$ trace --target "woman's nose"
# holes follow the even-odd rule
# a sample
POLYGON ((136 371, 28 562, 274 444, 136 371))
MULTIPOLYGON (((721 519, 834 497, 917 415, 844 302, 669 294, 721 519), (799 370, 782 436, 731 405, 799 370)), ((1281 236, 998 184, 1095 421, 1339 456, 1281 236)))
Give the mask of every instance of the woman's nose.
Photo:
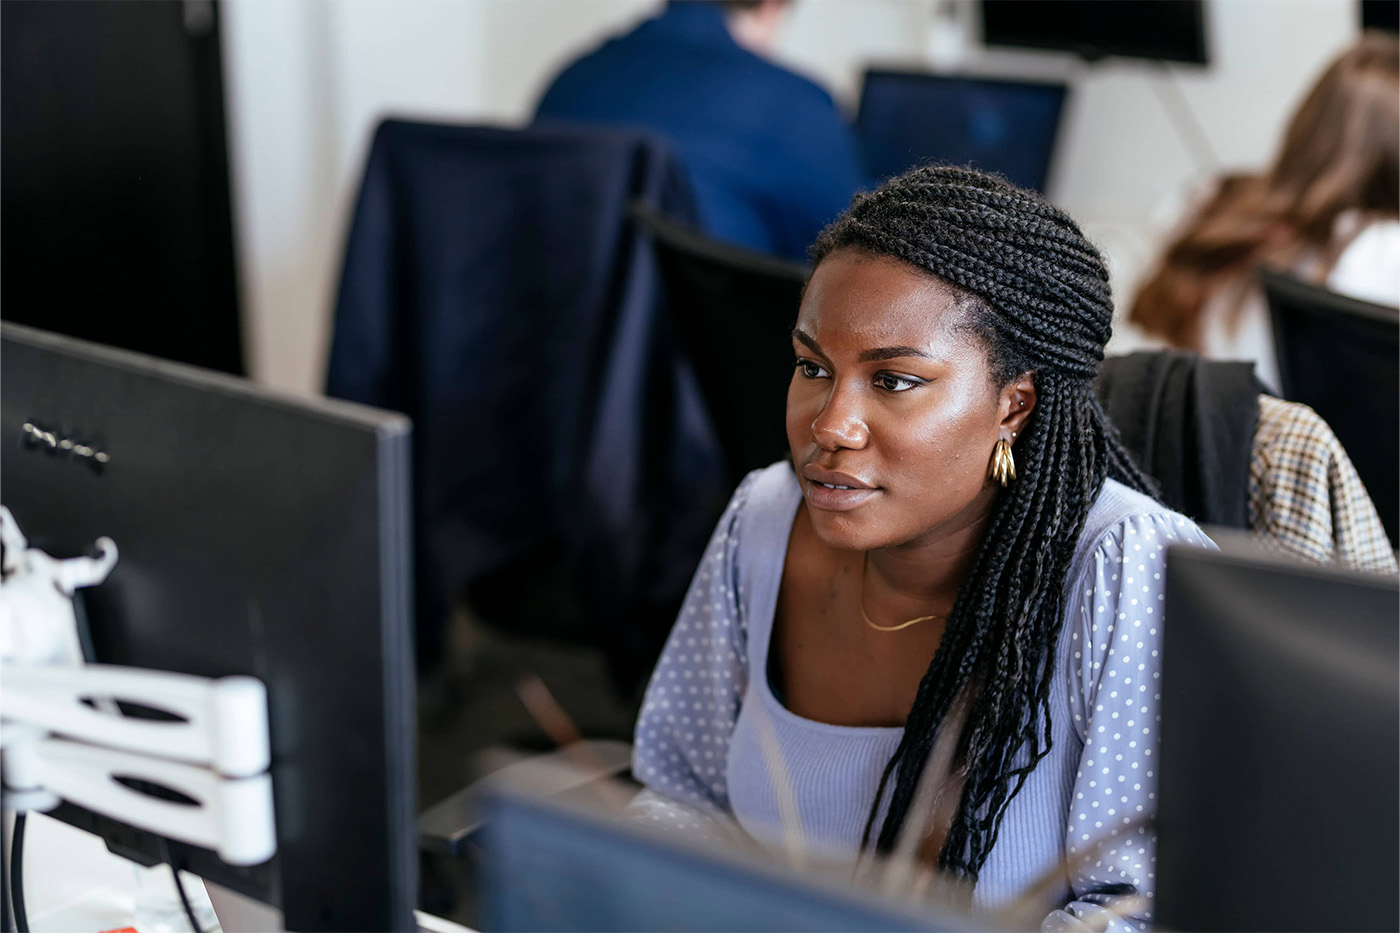
POLYGON ((842 448, 855 449, 863 448, 868 441, 869 431, 854 392, 837 385, 811 424, 812 437, 818 446, 826 450, 834 450, 842 448))

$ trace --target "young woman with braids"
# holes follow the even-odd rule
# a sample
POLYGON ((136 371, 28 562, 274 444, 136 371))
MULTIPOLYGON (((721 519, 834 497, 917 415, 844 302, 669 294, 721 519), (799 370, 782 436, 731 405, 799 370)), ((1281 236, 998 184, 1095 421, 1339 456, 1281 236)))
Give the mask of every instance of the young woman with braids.
POLYGON ((1151 894, 1159 651, 1165 548, 1173 542, 1210 545, 1194 524, 1153 501, 1090 391, 1113 315, 1106 268, 1072 220, 1031 192, 970 170, 930 166, 910 172, 861 197, 820 236, 793 336, 796 364, 786 407, 792 460, 755 472, 741 484, 717 528, 653 677, 636 731, 634 774, 648 786, 633 806, 645 818, 706 830, 730 819, 760 841, 798 838, 808 849, 853 859, 862 851, 890 852, 904 825, 927 825, 917 845, 944 869, 972 883, 976 906, 1003 906, 1063 862, 1071 870, 1044 908, 1065 923, 1099 910, 1115 894, 1151 894), (933 804, 915 801, 929 759, 947 759, 933 804))

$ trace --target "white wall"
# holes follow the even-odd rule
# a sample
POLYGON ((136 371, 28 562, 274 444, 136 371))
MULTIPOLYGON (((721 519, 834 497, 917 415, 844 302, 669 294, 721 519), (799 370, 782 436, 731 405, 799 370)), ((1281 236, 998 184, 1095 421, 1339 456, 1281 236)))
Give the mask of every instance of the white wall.
MULTIPOLYGON (((451 121, 523 122, 552 72, 570 57, 649 14, 658 0, 225 0, 223 12, 236 216, 243 272, 247 349, 253 376, 283 389, 313 394, 321 382, 343 237, 367 145, 376 121, 391 113, 451 121)), ((1175 65, 1169 75, 1153 65, 1119 62, 1085 66, 1069 56, 969 49, 960 65, 974 72, 1069 78, 1075 87, 1050 185, 1051 193, 1109 253, 1119 297, 1126 296, 1183 192, 1206 176, 1173 126, 1160 95, 1177 90, 1198 118, 1223 165, 1256 168, 1268 160, 1287 113, 1326 61, 1355 36, 1355 0, 1208 0, 1212 64, 1207 70, 1175 65)), ((823 82, 851 106, 867 60, 927 62, 937 5, 926 0, 800 0, 779 51, 783 60, 823 82)), ((974 10, 964 1, 957 14, 966 23, 974 10)))

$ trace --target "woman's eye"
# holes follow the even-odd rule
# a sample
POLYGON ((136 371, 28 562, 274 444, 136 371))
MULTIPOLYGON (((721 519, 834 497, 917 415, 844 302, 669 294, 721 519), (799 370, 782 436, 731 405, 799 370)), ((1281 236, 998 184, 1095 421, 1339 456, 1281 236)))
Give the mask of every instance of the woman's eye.
POLYGON ((881 373, 875 377, 874 381, 877 386, 891 392, 902 392, 923 384, 921 381, 888 373, 881 373))
POLYGON ((805 378, 812 379, 821 378, 826 375, 826 371, 818 364, 810 360, 802 359, 796 360, 796 366, 802 373, 805 378))

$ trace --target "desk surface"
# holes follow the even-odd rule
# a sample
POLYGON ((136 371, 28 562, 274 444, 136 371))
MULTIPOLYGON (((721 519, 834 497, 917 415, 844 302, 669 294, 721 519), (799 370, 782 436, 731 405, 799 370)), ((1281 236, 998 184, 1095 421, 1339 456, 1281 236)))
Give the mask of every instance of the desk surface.
MULTIPOLYGON (((89 933, 135 926, 135 893, 139 866, 108 851, 100 838, 36 812, 27 818, 24 848, 24 891, 30 929, 35 933, 89 933)), ((185 874, 187 892, 197 911, 209 901, 200 881, 185 874)), ((143 929, 140 933, 162 933, 143 929)))
MULTIPOLYGON (((135 926, 135 893, 139 866, 108 851, 100 838, 36 812, 27 818, 24 848, 25 898, 30 929, 35 933, 93 933, 135 926)), ((191 904, 202 919, 212 910, 202 881, 186 872, 183 876, 191 904)), ((474 933, 466 927, 416 911, 420 931, 431 933, 474 933)), ((173 930, 162 924, 153 929, 138 928, 139 933, 174 933, 185 929, 183 922, 173 930)), ((222 933, 220 926, 207 921, 205 933, 222 933)), ((158 868, 164 875, 169 884, 168 869, 158 868)))

